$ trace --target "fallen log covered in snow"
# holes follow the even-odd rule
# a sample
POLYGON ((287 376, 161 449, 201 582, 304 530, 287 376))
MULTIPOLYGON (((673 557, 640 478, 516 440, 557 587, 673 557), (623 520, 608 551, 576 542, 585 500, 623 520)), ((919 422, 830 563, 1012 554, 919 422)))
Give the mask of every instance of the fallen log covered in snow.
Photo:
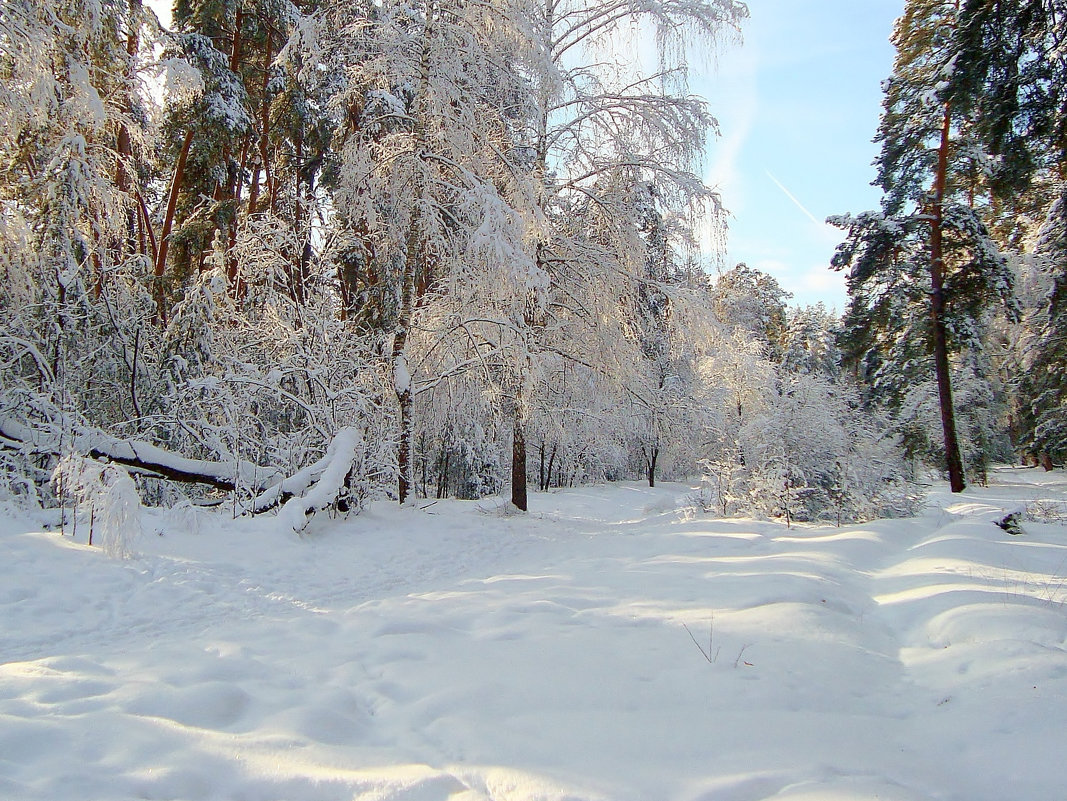
POLYGON ((186 457, 144 441, 116 438, 101 431, 84 427, 67 437, 67 442, 55 431, 30 427, 9 417, 0 417, 0 446, 19 450, 24 453, 60 457, 69 452, 79 453, 90 458, 119 464, 140 474, 171 481, 204 485, 225 492, 247 491, 253 497, 240 507, 241 513, 255 515, 281 507, 278 514, 296 531, 302 530, 315 512, 338 502, 347 494, 347 479, 364 452, 363 440, 357 428, 345 427, 335 435, 322 458, 286 477, 280 470, 234 460, 216 462, 186 457))
POLYGON ((337 503, 347 491, 347 479, 354 466, 362 459, 364 448, 363 439, 356 428, 343 428, 335 435, 322 459, 280 482, 259 495, 249 510, 254 514, 272 507, 280 503, 279 518, 296 532, 303 530, 314 513, 337 503))
POLYGON ((65 443, 62 436, 54 431, 34 428, 7 417, 0 417, 0 444, 31 454, 62 456, 66 451, 80 453, 94 459, 104 459, 130 468, 139 473, 181 483, 201 484, 227 492, 235 491, 238 487, 258 492, 278 481, 280 471, 245 462, 229 461, 216 462, 186 457, 144 441, 117 438, 98 430, 84 427, 76 430, 65 443))

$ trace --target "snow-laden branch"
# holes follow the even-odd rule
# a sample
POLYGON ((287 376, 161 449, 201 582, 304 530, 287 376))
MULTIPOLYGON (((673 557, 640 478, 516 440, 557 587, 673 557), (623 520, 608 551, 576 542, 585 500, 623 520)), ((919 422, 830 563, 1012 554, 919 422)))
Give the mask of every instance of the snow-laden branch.
POLYGON ((276 485, 254 501, 253 505, 262 509, 269 498, 273 506, 288 495, 279 512, 279 519, 296 533, 302 531, 314 513, 335 503, 345 491, 347 478, 353 467, 363 457, 364 443, 358 429, 347 427, 339 431, 332 440, 323 458, 276 485))

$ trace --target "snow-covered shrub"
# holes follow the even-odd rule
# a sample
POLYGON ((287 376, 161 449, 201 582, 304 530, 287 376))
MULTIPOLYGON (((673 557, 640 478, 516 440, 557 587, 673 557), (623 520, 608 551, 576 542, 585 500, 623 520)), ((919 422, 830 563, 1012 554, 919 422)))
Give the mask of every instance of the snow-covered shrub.
POLYGON ((124 469, 118 465, 99 462, 76 455, 68 455, 59 461, 53 473, 53 481, 58 495, 75 500, 78 516, 90 526, 89 541, 98 540, 105 553, 114 558, 127 559, 132 555, 131 543, 141 536, 141 502, 134 481, 124 469))
MULTIPOLYGON (((36 509, 42 507, 42 500, 47 497, 47 485, 50 475, 35 464, 22 449, 11 447, 0 448, 0 504, 9 504, 18 509, 36 509)), ((0 391, 0 420, 7 417, 15 410, 30 410, 33 405, 33 393, 0 391)), ((0 359, 5 355, 0 345, 0 359)), ((0 370, 0 385, 4 377, 0 370)))
POLYGON ((1067 502, 1053 499, 1036 499, 1025 504, 1025 514, 1027 520, 1044 523, 1067 523, 1067 502))
POLYGON ((700 487, 689 498, 690 502, 707 512, 713 512, 724 517, 736 512, 741 507, 747 486, 747 472, 741 463, 738 450, 723 453, 718 457, 702 461, 701 466, 703 470, 700 487))
POLYGON ((738 432, 739 449, 735 454, 727 453, 705 462, 707 488, 719 514, 741 513, 803 521, 850 521, 911 514, 917 507, 920 493, 908 479, 903 451, 885 423, 861 408, 856 391, 848 385, 809 375, 795 375, 783 381, 776 398, 738 432))
POLYGON ((28 509, 41 508, 41 499, 37 488, 37 484, 28 473, 26 461, 16 458, 4 451, 0 451, 0 504, 12 504, 15 508, 28 509))

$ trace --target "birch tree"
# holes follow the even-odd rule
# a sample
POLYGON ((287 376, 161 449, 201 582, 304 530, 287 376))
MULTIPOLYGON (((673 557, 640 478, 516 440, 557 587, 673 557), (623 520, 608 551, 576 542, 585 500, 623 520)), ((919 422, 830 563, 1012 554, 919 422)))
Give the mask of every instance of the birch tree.
POLYGON ((485 272, 510 268, 509 281, 535 281, 515 237, 523 237, 523 227, 514 225, 514 210, 502 196, 516 173, 508 152, 506 121, 515 114, 508 106, 521 91, 519 77, 501 61, 516 21, 495 5, 471 6, 441 0, 418 4, 398 3, 372 7, 350 31, 347 46, 362 56, 349 73, 350 88, 343 99, 346 122, 339 172, 334 191, 338 212, 335 249, 347 317, 381 340, 380 349, 390 365, 399 415, 398 498, 404 503, 413 488, 413 433, 417 387, 415 338, 420 316, 433 317, 432 305, 464 287, 452 279, 463 268, 484 267, 467 276, 466 286, 487 287, 485 272))
MULTIPOLYGON (((611 329, 602 323, 621 315, 619 300, 633 295, 643 279, 642 248, 634 259, 634 189, 652 185, 663 208, 692 214, 719 210, 719 199, 696 175, 696 160, 716 124, 703 101, 686 91, 687 45, 711 45, 735 30, 748 10, 735 0, 670 0, 652 5, 628 0, 582 3, 565 0, 536 0, 524 7, 540 57, 534 76, 537 112, 527 132, 535 190, 534 203, 540 222, 531 248, 537 268, 549 278, 546 291, 531 298, 525 324, 526 353, 519 377, 532 375, 538 354, 546 348, 568 353, 567 343, 577 341, 566 325, 596 319, 603 334, 611 329), (647 65, 620 58, 620 51, 636 30, 655 38, 656 45, 647 65), (568 227, 567 218, 583 207, 602 221, 595 241, 568 227), (587 306, 577 308, 574 287, 597 287, 587 306)), ((521 510, 526 508, 526 458, 524 416, 531 385, 523 378, 515 389, 512 503, 521 510)))

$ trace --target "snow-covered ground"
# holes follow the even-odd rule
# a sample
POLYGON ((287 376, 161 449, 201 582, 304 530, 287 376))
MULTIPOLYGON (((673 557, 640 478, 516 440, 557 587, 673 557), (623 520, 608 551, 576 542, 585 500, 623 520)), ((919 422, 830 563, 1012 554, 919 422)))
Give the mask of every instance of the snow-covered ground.
POLYGON ((686 487, 625 484, 532 495, 529 517, 494 515, 491 503, 436 502, 416 509, 377 504, 349 521, 316 520, 304 538, 282 531, 276 518, 232 521, 211 513, 148 515, 132 561, 116 561, 78 541, 21 517, 0 520, 0 798, 25 800, 228 799, 247 801, 555 801, 659 801, 862 800, 1055 801, 1067 797, 1067 526, 1024 522, 1025 534, 1013 537, 990 522, 1025 501, 1067 499, 1067 478, 1032 470, 1001 470, 990 487, 954 497, 935 488, 929 510, 920 518, 835 528, 714 519, 685 508, 686 487))

